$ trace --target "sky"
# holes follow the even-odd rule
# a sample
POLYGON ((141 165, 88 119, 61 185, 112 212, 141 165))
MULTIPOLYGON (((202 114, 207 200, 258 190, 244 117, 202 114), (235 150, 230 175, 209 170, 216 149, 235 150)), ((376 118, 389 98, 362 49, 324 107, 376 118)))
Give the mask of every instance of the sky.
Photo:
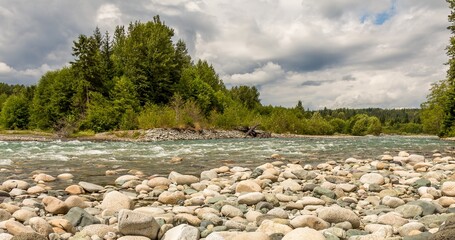
POLYGON ((127 25, 133 21, 149 22, 156 15, 175 31, 175 42, 179 39, 185 40, 193 60, 202 59, 211 63, 228 88, 239 85, 255 86, 259 89, 261 102, 265 105, 293 107, 301 100, 305 108, 313 109, 346 107, 351 108, 377 107, 384 108, 415 108, 424 102, 432 84, 446 77, 447 59, 445 51, 450 35, 447 18, 450 11, 445 0, 272 0, 137 0, 133 1, 109 0, 0 0, 0 82, 12 84, 36 84, 45 72, 61 68, 73 59, 71 52, 73 41, 81 34, 91 35, 97 25, 102 32, 108 31, 112 33, 116 25, 127 25))

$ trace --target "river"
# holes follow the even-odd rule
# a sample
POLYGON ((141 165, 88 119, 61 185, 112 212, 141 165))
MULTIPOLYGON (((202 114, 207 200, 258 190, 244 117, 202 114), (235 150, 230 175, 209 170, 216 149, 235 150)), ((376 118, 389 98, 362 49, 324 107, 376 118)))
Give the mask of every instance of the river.
POLYGON ((436 137, 428 137, 380 136, 382 137, 365 136, 367 137, 315 137, 282 139, 236 139, 148 142, 99 142, 77 141, 29 142, 0 141, 0 181, 13 178, 18 179, 31 179, 33 172, 43 172, 54 176, 66 172, 72 173, 75 177, 74 182, 82 180, 102 184, 113 184, 113 177, 105 177, 105 171, 115 169, 128 169, 139 170, 148 175, 166 175, 172 170, 187 174, 198 174, 202 171, 224 165, 248 167, 252 168, 270 161, 269 157, 273 154, 279 154, 287 160, 297 160, 304 164, 315 164, 331 160, 341 160, 351 157, 362 159, 369 158, 374 159, 387 152, 393 155, 397 155, 398 151, 402 150, 431 157, 434 150, 450 155, 455 146, 455 142, 441 140, 436 137), (183 158, 182 163, 176 164, 170 163, 170 159, 175 156, 183 158))

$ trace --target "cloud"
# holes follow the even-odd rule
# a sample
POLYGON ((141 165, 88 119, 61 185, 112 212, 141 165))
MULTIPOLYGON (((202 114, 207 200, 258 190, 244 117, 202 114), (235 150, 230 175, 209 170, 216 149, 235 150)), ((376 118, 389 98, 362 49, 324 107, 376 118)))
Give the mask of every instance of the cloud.
POLYGON ((0 74, 4 74, 12 72, 14 70, 11 67, 6 64, 2 62, 0 62, 0 74))
POLYGON ((250 73, 238 74, 234 74, 230 76, 227 76, 225 80, 228 85, 260 85, 266 83, 270 83, 274 81, 277 81, 284 77, 284 72, 280 65, 270 62, 269 62, 264 65, 255 69, 250 73))
POLYGON ((443 79, 447 70, 445 50, 450 34, 447 30, 447 16, 450 11, 445 1, 411 0, 395 0, 373 1, 351 0, 338 1, 328 0, 252 0, 248 1, 234 0, 228 2, 220 0, 138 0, 133 3, 119 0, 77 1, 11 1, 0 0, 0 81, 12 83, 36 83, 41 73, 49 69, 60 68, 72 59, 71 52, 72 41, 80 34, 91 34, 96 26, 111 32, 116 24, 126 25, 133 20, 148 21, 158 14, 165 23, 175 29, 175 40, 184 39, 194 60, 204 59, 210 62, 228 86, 239 85, 255 85, 259 87, 263 104, 293 106, 301 99, 306 107, 315 108, 330 107, 418 107, 428 93, 431 83, 443 79))

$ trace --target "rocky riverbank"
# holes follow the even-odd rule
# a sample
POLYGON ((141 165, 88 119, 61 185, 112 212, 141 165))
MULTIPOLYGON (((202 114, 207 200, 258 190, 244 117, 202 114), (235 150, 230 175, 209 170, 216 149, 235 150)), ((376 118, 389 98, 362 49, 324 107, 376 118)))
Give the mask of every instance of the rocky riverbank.
MULTIPOLYGON (((91 135, 80 136, 62 137, 55 134, 35 132, 31 133, 22 133, 19 131, 7 131, 1 134, 0 135, 0 141, 54 141, 58 140, 67 141, 75 140, 84 141, 115 141, 138 142, 174 141, 181 140, 198 140, 221 139, 236 139, 249 138, 252 136, 247 136, 245 132, 237 130, 204 129, 203 130, 185 129, 175 129, 155 128, 157 129, 139 130, 117 131, 99 133, 91 135)), ((327 138, 350 137, 350 136, 339 135, 333 136, 314 136, 290 134, 277 134, 260 131, 256 131, 258 134, 258 138, 264 137, 281 138, 295 138, 312 137, 327 138)))
POLYGON ((455 234, 455 160, 447 153, 434 152, 430 158, 405 152, 394 155, 385 154, 376 159, 360 159, 350 158, 339 162, 331 161, 314 166, 292 163, 277 155, 272 156, 267 163, 253 169, 223 166, 202 173, 198 176, 186 175, 174 172, 165 177, 145 176, 141 171, 125 170, 107 170, 106 176, 118 175, 112 185, 104 186, 86 182, 73 183, 71 174, 50 175, 37 173, 29 179, 14 179, 14 173, 3 169, 1 174, 9 174, 11 179, 2 183, 0 189, 0 240, 13 239, 129 240, 134 239, 140 240, 157 239, 165 240, 192 239, 220 240, 225 239, 281 239, 285 240, 296 239, 328 240, 347 239, 351 240, 384 239, 451 239, 455 234), (66 185, 66 189, 52 189, 52 183, 58 181, 66 185))

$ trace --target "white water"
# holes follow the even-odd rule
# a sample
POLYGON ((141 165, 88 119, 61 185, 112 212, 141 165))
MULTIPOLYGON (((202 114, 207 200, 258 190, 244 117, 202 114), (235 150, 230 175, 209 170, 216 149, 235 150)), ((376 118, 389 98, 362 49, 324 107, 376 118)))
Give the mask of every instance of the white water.
MULTIPOLYGON (((228 163, 234 166, 255 167, 269 161, 267 158, 274 154, 280 154, 288 160, 299 160, 304 164, 308 163, 313 164, 330 160, 342 160, 350 157, 363 158, 376 158, 388 151, 393 155, 399 151, 404 150, 410 153, 423 154, 429 156, 436 150, 441 152, 454 149, 455 142, 442 141, 435 137, 412 137, 386 136, 387 137, 311 138, 287 139, 248 139, 202 140, 136 143, 130 142, 86 142, 74 141, 34 142, 0 142, 0 168, 6 168, 17 173, 22 177, 29 178, 32 171, 36 170, 56 175, 63 172, 71 172, 78 179, 97 181, 104 176, 105 170, 122 168, 140 170, 149 175, 156 174, 167 174, 173 170, 189 174, 197 174, 204 170, 214 168, 228 163), (174 156, 183 157, 183 164, 173 164, 168 161, 174 156)), ((0 180, 10 177, 2 174, 0 180)))

